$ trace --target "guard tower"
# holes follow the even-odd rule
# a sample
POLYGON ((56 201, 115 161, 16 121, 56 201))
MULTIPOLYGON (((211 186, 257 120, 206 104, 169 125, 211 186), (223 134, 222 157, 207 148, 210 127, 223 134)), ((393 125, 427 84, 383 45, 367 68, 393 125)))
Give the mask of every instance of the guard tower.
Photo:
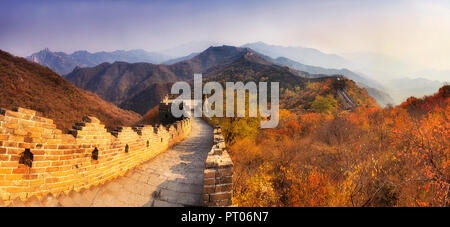
POLYGON ((344 89, 345 87, 345 81, 343 76, 342 75, 338 75, 335 80, 333 84, 333 86, 337 89, 344 89))
MULTIPOLYGON (((166 95, 162 100, 159 105, 159 121, 163 124, 170 124, 182 119, 184 117, 177 118, 172 115, 171 111, 171 107, 173 103, 173 97, 166 95)), ((184 105, 184 103, 179 104, 182 105, 184 105)))

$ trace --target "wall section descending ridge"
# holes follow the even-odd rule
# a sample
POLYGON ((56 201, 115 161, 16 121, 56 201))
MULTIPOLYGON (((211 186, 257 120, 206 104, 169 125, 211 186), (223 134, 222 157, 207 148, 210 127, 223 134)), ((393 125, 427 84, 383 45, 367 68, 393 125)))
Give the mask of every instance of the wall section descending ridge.
POLYGON ((203 206, 210 207, 232 206, 232 199, 233 173, 234 165, 226 149, 224 137, 221 133, 221 128, 217 126, 214 130, 214 141, 213 146, 207 157, 205 164, 204 175, 203 200, 203 206))
POLYGON ((32 197, 41 198, 49 193, 56 195, 60 193, 68 193, 72 190, 76 191, 103 183, 124 174, 129 170, 148 160, 167 149, 171 145, 187 136, 191 129, 191 120, 187 118, 165 126, 140 125, 135 127, 121 127, 111 132, 107 131, 104 125, 96 118, 91 116, 83 118, 82 122, 75 124, 69 134, 63 134, 50 119, 38 116, 37 112, 19 107, 14 110, 0 109, 0 201, 8 203, 15 199, 27 200, 32 197))

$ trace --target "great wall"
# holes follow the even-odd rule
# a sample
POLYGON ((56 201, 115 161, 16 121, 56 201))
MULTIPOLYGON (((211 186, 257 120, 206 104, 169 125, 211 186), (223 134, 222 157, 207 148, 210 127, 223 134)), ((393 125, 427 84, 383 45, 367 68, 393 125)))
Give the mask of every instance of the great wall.
MULTIPOLYGON (((220 133, 220 129, 213 129, 200 118, 175 119, 172 123, 158 126, 140 125, 133 127, 121 127, 109 133, 98 119, 92 116, 84 117, 82 122, 75 124, 70 134, 65 134, 49 119, 39 116, 36 111, 22 108, 11 110, 1 109, 0 114, 0 206, 214 206, 231 206, 233 164, 225 148, 224 140, 220 133)), ((161 103, 163 111, 170 109, 167 102, 161 103)))
POLYGON ((214 128, 214 142, 213 146, 211 150, 208 154, 206 161, 206 167, 204 171, 204 180, 203 203, 204 206, 228 206, 232 205, 232 186, 233 168, 233 164, 231 159, 226 149, 225 145, 225 141, 220 128, 214 128))
POLYGON ((308 78, 312 81, 323 81, 331 79, 332 81, 333 86, 336 91, 336 96, 345 109, 350 111, 354 109, 359 105, 353 101, 348 94, 346 90, 347 85, 346 84, 345 77, 342 75, 334 75, 332 76, 325 76, 317 78, 308 78))

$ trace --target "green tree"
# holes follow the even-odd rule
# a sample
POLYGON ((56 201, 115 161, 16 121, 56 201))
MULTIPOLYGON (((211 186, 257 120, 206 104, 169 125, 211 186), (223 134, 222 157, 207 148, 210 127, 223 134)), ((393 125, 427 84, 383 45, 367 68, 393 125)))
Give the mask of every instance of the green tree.
POLYGON ((324 96, 318 95, 312 103, 310 108, 316 112, 325 113, 332 113, 336 111, 337 107, 338 104, 336 99, 330 94, 326 96, 324 96))

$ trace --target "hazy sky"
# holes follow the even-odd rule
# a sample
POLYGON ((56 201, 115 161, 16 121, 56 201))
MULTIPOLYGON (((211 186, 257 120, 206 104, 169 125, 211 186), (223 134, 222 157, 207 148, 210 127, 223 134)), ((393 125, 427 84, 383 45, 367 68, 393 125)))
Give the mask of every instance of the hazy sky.
POLYGON ((0 48, 20 56, 26 56, 45 47, 55 51, 71 52, 82 49, 92 51, 140 48, 151 51, 158 51, 192 41, 209 41, 235 45, 258 41, 262 41, 271 44, 312 47, 328 53, 341 53, 367 51, 394 56, 402 60, 422 67, 443 70, 450 69, 450 0, 426 0, 422 1, 410 0, 403 1, 385 0, 359 0, 271 1, 262 0, 194 1, 118 1, 66 1, 62 0, 24 1, 17 1, 2 0, 0 10, 0 48))

